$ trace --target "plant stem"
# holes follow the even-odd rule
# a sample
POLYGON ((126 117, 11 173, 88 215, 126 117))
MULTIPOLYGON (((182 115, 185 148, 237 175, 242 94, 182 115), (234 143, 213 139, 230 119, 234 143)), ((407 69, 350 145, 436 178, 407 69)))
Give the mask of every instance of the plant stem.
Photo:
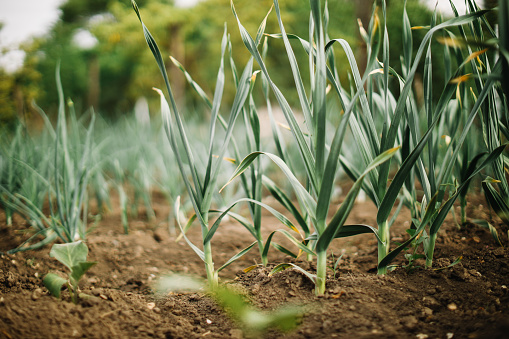
MULTIPOLYGON (((380 262, 389 252, 389 245, 390 235, 389 230, 388 223, 389 222, 385 221, 383 223, 379 225, 378 232, 378 233, 380 240, 378 244, 378 262, 380 262)), ((378 268, 378 273, 379 275, 383 275, 387 273, 387 267, 382 267, 384 268, 378 268)))
POLYGON ((78 294, 77 290, 77 286, 73 286, 75 285, 71 282, 68 282, 67 284, 68 290, 71 296, 71 299, 74 304, 77 304, 77 294, 78 294))
MULTIPOLYGON (((264 250, 264 245, 261 239, 262 239, 260 234, 257 241, 258 245, 260 254, 262 254, 263 254, 264 250)), ((268 259, 266 256, 262 255, 261 256, 261 258, 263 267, 266 267, 268 263, 268 259)))
POLYGON ((461 225, 464 225, 466 222, 466 200, 461 198, 460 197, 461 214, 461 225))
POLYGON ((317 273, 316 278, 315 291, 316 295, 323 295, 325 291, 326 279, 327 258, 326 251, 322 252, 317 252, 317 273))
POLYGON ((435 234, 430 234, 429 239, 429 243, 426 255, 426 268, 430 268, 432 267, 433 257, 435 246, 437 235, 437 233, 433 233, 435 234))
POLYGON ((207 278, 209 285, 210 288, 213 289, 217 288, 218 284, 218 278, 217 274, 214 269, 214 265, 212 255, 212 251, 210 242, 208 242, 204 244, 205 266, 206 272, 207 274, 207 278))
MULTIPOLYGON (((307 247, 311 249, 312 250, 313 250, 315 245, 316 241, 312 240, 308 243, 307 247)), ((312 261, 313 259, 313 255, 309 253, 306 254, 307 258, 307 261, 312 261)), ((305 234, 306 238, 308 237, 307 233, 306 235, 305 234)))

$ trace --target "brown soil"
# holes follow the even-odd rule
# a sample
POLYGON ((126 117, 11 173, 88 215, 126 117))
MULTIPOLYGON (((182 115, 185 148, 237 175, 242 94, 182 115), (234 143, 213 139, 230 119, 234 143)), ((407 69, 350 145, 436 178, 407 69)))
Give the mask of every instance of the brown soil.
MULTIPOLYGON (((372 236, 365 235, 334 242, 331 250, 336 254, 345 252, 336 273, 330 271, 325 297, 315 297, 312 282, 297 270, 287 270, 269 277, 270 267, 290 259, 272 249, 269 268, 257 268, 245 274, 242 269, 259 262, 256 248, 219 274, 222 280, 244 292, 253 305, 265 311, 289 305, 300 305, 305 310, 296 329, 285 334, 274 329, 260 335, 265 338, 505 338, 509 338, 509 250, 496 244, 488 231, 469 224, 460 229, 450 218, 441 230, 435 254, 435 270, 414 269, 411 273, 401 267, 385 276, 376 276, 376 242, 372 236), (460 263, 450 268, 445 268, 460 256, 464 257, 460 263)), ((162 274, 173 272, 204 276, 203 264, 183 240, 177 242, 168 231, 166 202, 156 198, 154 208, 158 217, 157 222, 147 222, 140 212, 140 218, 130 221, 131 233, 124 236, 118 212, 110 212, 93 229, 87 240, 90 251, 89 259, 98 262, 85 276, 81 285, 82 291, 97 298, 82 299, 75 306, 65 290, 61 301, 49 295, 42 283, 42 277, 50 271, 63 271, 63 267, 54 259, 49 257, 49 248, 0 256, 0 338, 59 338, 82 337, 105 338, 142 338, 146 337, 169 338, 241 338, 255 335, 230 318, 207 294, 202 292, 174 293, 158 296, 153 292, 153 282, 162 274)), ((241 226, 224 222, 213 240, 216 264, 222 264, 233 254, 253 241, 241 226)), ((6 251, 20 244, 26 237, 24 220, 17 217, 13 227, 7 227, 4 214, 0 211, 0 251, 6 251)), ((359 203, 355 208, 349 221, 374 225, 375 211, 370 203, 359 203)), ((393 228, 394 241, 401 241, 410 216, 404 211, 393 228)), ((469 217, 491 219, 481 200, 469 206, 469 217)), ((282 227, 272 218, 264 215, 265 232, 282 227)), ((507 227, 493 220, 504 244, 508 246, 507 227)), ((292 261, 312 273, 315 268, 314 263, 299 259, 292 261)), ((199 229, 195 226, 188 235, 196 244, 200 243, 199 229)), ((400 255, 395 264, 404 264, 405 260, 400 255)))

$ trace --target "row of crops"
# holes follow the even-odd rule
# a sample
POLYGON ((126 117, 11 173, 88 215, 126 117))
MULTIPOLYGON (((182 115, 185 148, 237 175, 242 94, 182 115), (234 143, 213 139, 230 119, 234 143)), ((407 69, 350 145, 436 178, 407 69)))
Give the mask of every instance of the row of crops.
MULTIPOLYGON (((443 21, 436 12, 427 27, 413 27, 405 11, 403 16, 404 38, 399 65, 389 65, 390 34, 387 30, 385 1, 374 7, 370 25, 359 29, 367 48, 367 69, 359 69, 351 46, 345 40, 327 35, 328 21, 337 18, 319 1, 310 1, 309 37, 299 37, 284 31, 278 0, 254 34, 247 33, 232 1, 232 11, 238 22, 238 29, 223 32, 215 92, 207 95, 177 60, 172 59, 174 66, 181 69, 194 92, 209 107, 208 123, 192 121, 179 111, 166 71, 167 60, 157 46, 156 39, 150 33, 135 2, 133 8, 141 23, 144 36, 166 83, 165 90, 154 89, 161 99, 161 114, 152 119, 129 117, 111 126, 92 111, 77 116, 71 101, 65 101, 57 70, 60 106, 55 128, 40 108, 45 125, 43 132, 35 136, 20 124, 15 132, 2 134, 0 202, 10 225, 14 212, 26 218, 33 236, 11 252, 36 248, 55 243, 51 255, 62 261, 71 256, 69 289, 76 292, 78 279, 94 264, 86 261, 86 235, 90 217, 97 217, 111 209, 110 193, 118 194, 125 233, 129 231, 129 218, 143 205, 150 221, 156 219, 150 199, 154 191, 162 192, 172 208, 169 225, 179 232, 203 262, 209 286, 216 289, 221 270, 249 251, 258 249, 262 265, 268 265, 268 250, 279 251, 293 258, 303 254, 316 263, 316 272, 308 272, 293 264, 279 264, 272 273, 291 267, 299 270, 313 281, 318 296, 325 292, 328 249, 334 239, 368 233, 376 238, 378 245, 378 274, 386 274, 395 258, 409 249, 408 261, 424 256, 427 268, 433 265, 435 244, 440 227, 456 202, 461 207, 460 224, 465 223, 469 186, 481 186, 491 208, 507 223, 509 208, 509 187, 506 176, 505 140, 509 137, 507 65, 507 28, 509 9, 505 1, 500 1, 498 29, 490 24, 474 1, 467 0, 467 14, 457 16, 443 21), (249 231, 254 242, 218 267, 212 260, 212 241, 223 220, 227 216, 249 231), (269 52, 268 39, 274 39, 285 46, 301 106, 291 107, 264 61, 269 52), (347 225, 346 220, 361 190, 376 206, 376 225, 347 225), (403 207, 411 212, 408 235, 402 244, 393 245, 390 229, 403 207), (438 39, 444 56, 446 84, 434 82, 432 42, 438 39), (235 65, 229 35, 239 33, 251 57, 245 65, 235 65), (281 229, 263 238, 262 210, 266 210, 281 222, 281 229), (232 72, 236 94, 233 102, 221 102, 228 66, 232 72), (334 192, 340 180, 351 180, 353 184, 338 207, 334 202, 334 192), (202 244, 192 243, 184 234, 193 224, 201 228, 202 244), (280 32, 264 32, 268 15, 277 16, 280 32), (308 55, 307 63, 298 64, 294 49, 303 49, 308 55), (428 30, 422 41, 412 41, 412 29, 428 30), (271 124, 262 126, 258 111, 265 106, 271 124), (289 249, 275 242, 275 235, 288 239, 295 246, 289 249), (335 55, 345 53, 349 64, 337 65, 335 55), (278 107, 286 120, 281 122, 275 118, 271 107, 278 107), (341 84, 339 74, 347 69, 350 83, 341 84), (268 206, 263 198, 271 194, 279 206, 268 206), (262 131, 271 128, 271 140, 262 139, 262 131), (310 83, 303 83, 302 74, 309 71, 310 83), (413 44, 419 44, 417 54, 412 54, 413 44)), ((67 281, 50 274, 44 282, 56 295, 67 281)), ((478 221, 490 230, 498 242, 497 230, 485 221, 478 221)))

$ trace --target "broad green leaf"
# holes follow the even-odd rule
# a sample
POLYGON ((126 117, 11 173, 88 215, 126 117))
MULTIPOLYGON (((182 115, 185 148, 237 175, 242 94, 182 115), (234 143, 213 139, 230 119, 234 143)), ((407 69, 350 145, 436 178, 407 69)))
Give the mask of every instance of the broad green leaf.
MULTIPOLYGON (((482 152, 478 154, 470 161, 470 162, 466 168, 461 168, 460 178, 461 182, 462 182, 466 181, 477 167, 477 164, 480 160, 486 153, 487 152, 482 152)), ((465 199, 468 191, 468 186, 460 195, 460 199, 465 199)))
POLYGON ((71 269, 71 273, 70 277, 71 281, 73 281, 77 284, 83 275, 93 266, 97 264, 97 262, 88 262, 84 261, 86 262, 80 262, 76 265, 74 265, 71 269))
POLYGON ((53 273, 49 273, 44 277, 43 282, 44 284, 51 294, 60 299, 60 295, 61 291, 63 285, 67 283, 67 280, 53 273))
POLYGON ((73 243, 59 244, 54 244, 50 252, 50 256, 57 259, 60 262, 66 266, 72 271, 72 267, 77 265, 81 262, 86 262, 87 257, 88 253, 88 249, 86 245, 81 241, 71 242, 73 243))

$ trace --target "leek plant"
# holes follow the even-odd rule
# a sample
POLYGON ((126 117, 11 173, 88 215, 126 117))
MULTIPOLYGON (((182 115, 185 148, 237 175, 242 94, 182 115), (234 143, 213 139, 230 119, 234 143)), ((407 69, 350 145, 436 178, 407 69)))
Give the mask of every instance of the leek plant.
MULTIPOLYGON (((309 135, 308 139, 296 122, 293 114, 281 93, 271 81, 262 59, 252 39, 238 20, 244 42, 259 64, 282 108, 300 151, 306 169, 310 189, 306 190, 295 179, 288 168, 279 157, 269 155, 283 170, 292 181, 299 200, 309 213, 317 235, 316 249, 318 258, 317 271, 317 293, 323 293, 325 260, 322 256, 330 241, 318 239, 323 234, 336 236, 349 235, 369 231, 377 236, 379 247, 379 274, 386 273, 388 260, 383 260, 389 253, 390 244, 389 229, 394 219, 388 220, 402 187, 417 163, 417 174, 423 184, 427 201, 431 201, 433 192, 441 197, 437 200, 442 201, 446 189, 441 184, 450 178, 451 169, 477 111, 475 106, 468 118, 450 161, 443 167, 439 183, 433 179, 430 185, 422 160, 422 151, 428 146, 431 176, 435 176, 434 163, 437 144, 433 139, 435 129, 450 100, 455 88, 451 83, 446 86, 437 106, 433 108, 431 96, 431 55, 430 42, 433 34, 439 30, 472 22, 483 15, 483 10, 455 18, 435 26, 435 17, 430 29, 421 43, 417 53, 413 60, 408 46, 405 50, 406 77, 399 76, 388 64, 389 39, 385 21, 386 13, 385 2, 381 2, 384 19, 383 34, 377 14, 373 15, 369 32, 364 34, 368 45, 368 63, 362 79, 349 44, 344 40, 334 39, 326 43, 322 22, 327 22, 328 16, 322 17, 319 1, 311 1, 310 41, 295 36, 309 55, 312 75, 311 100, 306 96, 298 67, 280 16, 278 2, 274 3, 283 40, 288 53, 309 135), (341 231, 341 223, 336 224, 339 214, 332 218, 328 226, 335 225, 339 230, 324 233, 332 186, 326 178, 334 177, 347 123, 351 128, 364 163, 363 168, 354 168, 342 158, 341 162, 346 171, 356 182, 374 202, 378 209, 377 219, 378 229, 356 226, 351 232, 341 231), (418 127, 417 111, 410 102, 412 85, 419 63, 425 51, 427 63, 425 85, 426 111, 428 118, 426 132, 421 136, 418 127), (325 87, 326 79, 330 81, 340 100, 344 112, 329 149, 325 141, 326 108, 325 101, 325 87), (355 84, 353 94, 349 98, 339 83, 331 47, 337 42, 347 54, 355 84), (391 162, 379 161, 388 155, 397 143, 403 143, 404 131, 407 136, 405 158, 395 157, 401 166, 388 187, 391 162), (389 91, 389 74, 395 75, 400 84, 400 96, 396 101, 389 91), (374 113, 381 113, 381 130, 377 130, 374 113), (378 52, 382 48, 383 64, 377 61, 378 52), (373 88, 381 88, 379 96, 374 95, 373 88), (381 164, 380 169, 376 171, 373 164, 381 164), (377 73, 382 73, 381 78, 375 78, 377 73), (369 92, 364 91, 365 82, 369 92), (362 185, 365 176, 367 182, 362 185)), ((441 209, 440 217, 433 218, 433 225, 430 231, 433 245, 441 220, 449 210, 441 209)), ((484 167, 493 161, 500 153, 500 149, 495 149, 486 159, 468 178, 467 182, 484 167)), ((239 167, 237 172, 241 172, 261 152, 247 157, 239 167)), ((406 39, 412 39, 408 19, 405 31, 406 39)), ((348 211, 344 202, 339 211, 344 216, 348 211)), ((451 207, 453 200, 448 200, 444 207, 451 207)))
MULTIPOLYGON (((474 79, 477 91, 482 91, 489 83, 491 77, 500 80, 500 84, 490 91, 481 109, 483 114, 482 125, 485 145, 490 149, 498 146, 503 139, 509 140, 509 111, 508 104, 509 88, 506 76, 509 62, 509 28, 508 24, 509 16, 509 7, 506 1, 499 1, 498 12, 498 36, 485 20, 469 27, 474 39, 467 40, 467 32, 462 31, 462 39, 469 43, 468 47, 476 49, 475 53, 477 57, 470 60, 476 76, 474 79), (499 55, 497 62, 501 64, 501 68, 496 72, 491 69, 488 56, 485 52, 490 49, 497 51, 499 55), (483 30, 482 23, 487 29, 483 30)), ((491 174, 494 178, 487 178, 482 184, 486 199, 490 206, 505 224, 509 226, 509 185, 506 174, 509 160, 505 154, 493 164, 491 174)), ((469 1, 469 10, 477 10, 476 3, 469 1)))
MULTIPOLYGON (((424 237, 423 245, 426 258, 426 266, 431 267, 438 232, 451 208, 458 197, 465 196, 470 182, 480 171, 487 167, 496 165, 505 147, 496 142, 487 145, 487 151, 478 154, 469 161, 466 157, 461 163, 461 173, 458 184, 454 185, 452 172, 460 159, 460 154, 464 153, 465 140, 471 134, 470 129, 478 114, 486 114, 486 106, 494 92, 496 81, 496 76, 502 69, 499 61, 490 69, 488 60, 484 60, 487 67, 488 77, 481 77, 479 73, 476 78, 482 85, 477 87, 479 91, 474 97, 474 104, 470 107, 463 107, 466 103, 465 97, 461 95, 461 81, 466 78, 465 67, 480 55, 479 51, 473 52, 469 49, 469 56, 464 60, 461 56, 458 68, 444 88, 436 106, 434 108, 431 96, 432 77, 431 68, 431 49, 428 44, 425 60, 424 95, 425 99, 425 111, 428 118, 427 132, 419 139, 417 129, 411 130, 411 141, 416 142, 414 149, 406 158, 388 190, 388 194, 394 194, 403 177, 401 171, 418 149, 420 153, 427 143, 428 153, 427 159, 420 158, 417 163, 417 176, 424 190, 424 195, 420 205, 420 219, 413 219, 414 229, 410 238, 380 260, 379 269, 386 269, 388 263, 406 246, 419 237, 424 237), (443 159, 438 160, 435 156, 438 146, 438 140, 443 132, 444 120, 442 116, 444 111, 448 111, 454 116, 458 117, 455 123, 449 125, 450 138, 443 159), (459 105, 450 99, 455 91, 459 105), (448 192, 450 186, 455 188, 448 192)), ((455 23, 462 33, 464 24, 475 27, 483 20, 484 11, 476 9, 463 16, 458 16, 441 24, 435 25, 435 17, 431 24, 431 28, 427 35, 436 30, 448 27, 450 23, 455 23)), ((485 121, 492 125, 493 119, 489 118, 485 121)), ((473 63, 472 68, 478 69, 477 65, 473 63)), ((415 116, 415 112, 408 112, 415 116)))
MULTIPOLYGON (((300 166, 297 166, 292 152, 287 149, 285 140, 279 125, 276 121, 272 109, 272 105, 270 97, 270 87, 266 76, 262 73, 262 87, 274 141, 278 157, 289 167, 291 171, 296 177, 300 177, 299 172, 300 166)), ((296 220, 302 231, 302 237, 305 242, 308 242, 308 247, 312 244, 307 240, 311 234, 311 229, 308 224, 310 220, 305 208, 297 208, 288 194, 279 186, 267 176, 263 175, 262 180, 264 185, 270 193, 296 220)), ((262 49, 262 60, 265 60, 268 52, 268 40, 266 37, 262 49)), ((294 254, 286 249, 283 251, 291 256, 298 257, 294 254)), ((308 260, 312 260, 312 253, 307 253, 308 260)), ((306 173, 303 173, 304 177, 306 173)))
MULTIPOLYGON (((296 257, 296 255, 282 246, 272 241, 273 233, 269 236, 267 241, 264 242, 261 232, 262 217, 261 210, 263 206, 290 229, 297 230, 288 220, 275 210, 262 203, 262 184, 269 180, 263 176, 262 162, 258 159, 250 169, 249 174, 243 173, 240 174, 241 182, 241 186, 248 200, 242 199, 236 201, 232 204, 224 211, 215 210, 214 213, 222 213, 219 220, 228 215, 237 221, 251 233, 255 239, 258 246, 262 265, 265 266, 268 264, 268 253, 271 246, 284 253, 296 257), (240 202, 248 202, 248 206, 251 217, 251 222, 242 216, 230 210, 240 202)), ((248 104, 242 110, 242 115, 244 122, 244 130, 242 131, 245 137, 244 144, 248 151, 250 152, 262 149, 260 130, 260 124, 256 107, 253 96, 253 90, 258 73, 254 73, 247 100, 248 104)), ((200 86, 194 81, 192 77, 176 59, 170 57, 172 61, 183 73, 188 82, 208 107, 212 109, 213 105, 210 99, 200 86)), ((228 42, 229 61, 233 76, 235 85, 238 89, 239 80, 235 63, 232 56, 231 43, 228 42)), ((226 159, 234 164, 241 158, 238 142, 236 137, 232 135, 231 142, 231 148, 235 159, 226 159)), ((257 45, 261 42, 270 10, 259 27, 256 38, 257 45)), ((227 131, 228 125, 219 114, 218 119, 223 129, 227 131)), ((287 235, 286 230, 280 230, 283 234, 287 235)), ((249 270, 257 265, 255 265, 245 270, 249 270)), ((265 42, 264 49, 266 50, 267 46, 265 42)), ((187 231, 187 227, 183 230, 187 231)))
POLYGON ((87 213, 86 208, 88 181, 90 175, 100 165, 90 166, 90 155, 93 144, 92 140, 93 128, 95 117, 92 113, 89 127, 86 131, 85 140, 81 140, 81 127, 77 119, 71 102, 69 102, 70 120, 69 127, 67 125, 63 91, 60 80, 58 64, 56 71, 56 77, 59 100, 59 105, 57 126, 54 130, 46 115, 41 111, 44 120, 49 133, 53 139, 53 147, 48 144, 49 149, 38 150, 41 155, 53 150, 49 163, 43 167, 36 167, 41 164, 32 164, 22 161, 17 162, 30 174, 26 178, 33 181, 26 193, 33 192, 34 186, 47 193, 50 210, 50 218, 43 213, 43 199, 38 195, 25 195, 12 191, 0 184, 0 194, 8 199, 3 201, 9 207, 23 215, 36 230, 36 234, 21 245, 8 252, 13 253, 17 251, 38 248, 53 241, 58 237, 65 243, 73 242, 85 238, 87 213), (42 235, 44 239, 34 244, 27 245, 42 235), (70 127, 71 134, 70 139, 68 133, 70 127))
POLYGON ((152 207, 151 190, 152 192, 152 176, 149 168, 145 160, 141 156, 136 164, 136 168, 133 173, 129 178, 129 182, 132 184, 134 191, 134 195, 132 207, 131 209, 136 216, 137 214, 137 208, 140 200, 142 201, 146 211, 147 219, 150 221, 154 221, 156 217, 155 213, 152 207))
POLYGON ((59 220, 59 227, 53 229, 64 242, 72 242, 86 238, 86 220, 87 212, 83 210, 86 205, 88 182, 91 172, 96 169, 90 163, 90 155, 92 147, 92 137, 95 118, 95 114, 92 112, 90 123, 86 131, 85 139, 82 144, 79 127, 76 118, 72 102, 69 102, 72 132, 71 136, 73 140, 69 139, 67 129, 64 96, 59 74, 59 64, 56 70, 57 86, 59 98, 58 121, 57 120, 53 174, 55 199, 50 199, 51 211, 51 218, 59 220), (73 150, 70 145, 74 146, 73 150))
MULTIPOLYGON (((334 181, 338 168, 339 158, 349 119, 352 115, 354 104, 361 92, 356 93, 350 106, 346 107, 340 122, 336 128, 330 146, 326 142, 327 109, 326 100, 326 84, 328 72, 324 25, 320 1, 310 1, 311 8, 310 25, 310 42, 301 39, 301 43, 309 48, 310 63, 314 63, 314 67, 310 67, 312 83, 310 98, 305 92, 298 65, 283 24, 280 13, 279 2, 275 0, 274 6, 281 33, 290 62, 306 125, 307 131, 298 124, 293 111, 284 96, 272 80, 262 57, 257 48, 257 44, 241 23, 232 1, 231 6, 238 23, 242 39, 248 50, 258 63, 267 82, 282 110, 296 142, 307 174, 307 187, 302 185, 282 158, 274 154, 260 151, 249 154, 239 165, 229 182, 242 173, 261 155, 267 156, 281 169, 291 183, 300 204, 304 209, 316 234, 308 240, 314 241, 310 248, 300 244, 301 250, 317 257, 317 276, 309 275, 315 283, 317 295, 322 295, 325 290, 327 259, 327 249, 334 238, 367 232, 363 225, 344 227, 345 221, 362 186, 364 178, 379 165, 391 158, 395 154, 397 147, 387 150, 374 159, 359 176, 346 198, 330 220, 327 218, 331 203, 334 181), (309 47, 315 45, 315 50, 309 47)), ((277 270, 287 265, 283 265, 275 268, 277 270)), ((367 231, 372 231, 369 226, 367 231)))
POLYGON ((125 176, 123 171, 118 160, 119 159, 114 159, 113 165, 114 171, 114 177, 115 187, 119 195, 119 200, 121 215, 121 220, 125 235, 129 233, 128 210, 128 198, 124 188, 125 176))
MULTIPOLYGON (((2 143, 0 157, 0 185, 3 191, 11 193, 18 192, 21 188, 24 169, 19 163, 17 159, 19 159, 23 153, 24 131, 23 124, 19 123, 13 135, 9 135, 7 131, 2 131, 2 143)), ((11 207, 12 203, 11 199, 3 192, 0 196, 0 203, 3 207, 6 215, 6 222, 8 226, 12 226, 12 217, 15 210, 11 207)))
POLYGON ((6 253, 14 253, 19 251, 39 248, 55 240, 57 234, 51 229, 57 225, 56 221, 46 217, 42 212, 45 199, 51 189, 51 184, 47 178, 50 169, 51 157, 48 157, 48 152, 51 148, 50 144, 54 138, 46 133, 36 139, 28 135, 22 136, 22 128, 20 124, 10 142, 2 144, 10 146, 2 149, 0 168, 2 172, 2 181, 0 185, 0 201, 7 217, 7 226, 12 224, 12 214, 15 212, 24 218, 30 226, 30 230, 34 232, 29 238, 15 249, 11 249, 6 253))
MULTIPOLYGON (((405 11, 404 18, 404 44, 402 60, 403 75, 398 74, 388 63, 389 37, 385 22, 386 14, 385 2, 381 2, 384 21, 383 28, 377 31, 379 20, 375 11, 370 24, 369 33, 363 32, 366 42, 371 44, 368 48, 368 63, 362 79, 346 42, 340 40, 332 41, 327 47, 336 42, 347 52, 357 91, 361 93, 360 108, 350 119, 349 124, 365 166, 377 156, 401 143, 403 150, 401 156, 395 157, 398 168, 393 179, 389 180, 391 161, 382 164, 379 170, 368 175, 363 189, 378 209, 377 217, 378 261, 378 274, 386 274, 388 260, 383 260, 390 252, 390 227, 394 221, 390 216, 397 199, 402 197, 400 193, 405 184, 410 191, 414 191, 413 172, 419 178, 425 193, 424 209, 437 193, 439 195, 438 202, 442 201, 455 159, 478 110, 473 111, 466 122, 462 134, 458 141, 450 144, 448 153, 455 144, 455 153, 446 161, 447 165, 440 169, 441 173, 435 178, 435 168, 438 162, 437 153, 439 146, 437 134, 440 129, 440 122, 443 114, 449 107, 451 97, 454 93, 455 85, 447 84, 435 107, 432 99, 431 46, 430 42, 434 34, 440 30, 469 23, 482 16, 484 12, 471 13, 436 24, 436 16, 434 16, 428 32, 423 39, 414 58, 411 53, 412 40, 410 23, 405 11), (423 55, 425 55, 424 86, 424 94, 426 118, 424 135, 419 129, 419 117, 412 88, 416 72, 423 55), (389 74, 396 78, 400 87, 400 94, 396 101, 389 90, 389 74), (382 63, 377 62, 378 48, 382 50, 382 63), (380 94, 375 95, 373 88, 380 88, 380 94), (366 81, 367 94, 362 88, 366 81), (374 123, 376 118, 381 120, 379 124, 374 123), (428 156, 424 158, 426 146, 428 156), (424 164, 424 159, 428 159, 428 165, 424 164)), ((356 181, 363 168, 356 168, 342 157, 341 161, 347 173, 356 181)), ((328 77, 339 92, 340 88, 335 76, 328 77)), ((414 204, 415 192, 410 197, 410 206, 414 204)), ((433 231, 439 230, 434 226, 433 231)), ((435 237, 437 232, 432 232, 435 237)))
MULTIPOLYGON (((146 40, 155 58, 164 79, 169 100, 169 105, 162 91, 157 90, 161 97, 161 107, 164 127, 189 196, 202 231, 203 245, 203 250, 191 243, 184 233, 184 237, 190 246, 200 257, 204 262, 209 284, 213 287, 218 285, 218 272, 245 253, 257 243, 255 242, 241 251, 216 271, 212 256, 211 240, 219 225, 220 218, 209 228, 209 213, 211 209, 212 199, 215 192, 222 162, 231 138, 235 121, 242 112, 243 107, 249 94, 253 73, 253 59, 249 60, 238 80, 238 87, 231 110, 227 127, 222 144, 218 148, 216 144, 215 131, 218 118, 224 85, 224 68, 220 67, 218 74, 211 112, 208 151, 205 172, 201 171, 189 143, 182 116, 179 112, 174 98, 160 51, 154 39, 143 22, 136 2, 132 0, 132 5, 141 23, 146 40)), ((222 51, 223 59, 228 39, 226 31, 222 40, 222 51)), ((180 199, 176 199, 176 215, 178 222, 180 199)))

